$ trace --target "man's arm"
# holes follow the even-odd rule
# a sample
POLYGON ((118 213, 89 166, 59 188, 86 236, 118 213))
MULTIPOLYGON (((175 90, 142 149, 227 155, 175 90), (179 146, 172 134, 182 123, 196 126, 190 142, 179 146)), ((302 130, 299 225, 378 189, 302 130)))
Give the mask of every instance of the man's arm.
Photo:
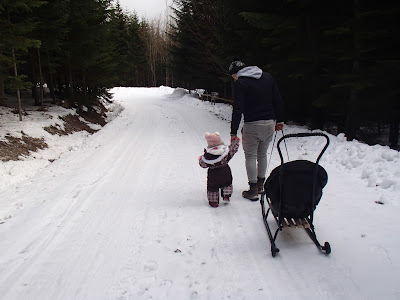
POLYGON ((283 115, 283 101, 280 94, 278 87, 275 80, 273 78, 272 93, 273 98, 272 101, 273 105, 276 119, 275 130, 276 131, 282 130, 284 128, 283 115))
POLYGON ((283 123, 283 101, 282 99, 277 85, 275 79, 273 79, 272 90, 272 97, 273 97, 272 101, 274 109, 274 111, 277 123, 283 123))
POLYGON ((240 81, 235 81, 234 86, 234 101, 232 113, 231 126, 231 133, 230 131, 231 136, 236 136, 240 123, 243 111, 243 104, 244 98, 243 91, 240 85, 240 81))

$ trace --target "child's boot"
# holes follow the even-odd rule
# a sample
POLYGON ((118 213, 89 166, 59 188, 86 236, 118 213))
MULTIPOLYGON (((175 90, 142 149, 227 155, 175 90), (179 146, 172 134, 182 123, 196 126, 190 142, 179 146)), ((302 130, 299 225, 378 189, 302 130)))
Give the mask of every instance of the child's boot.
POLYGON ((213 207, 218 207, 219 206, 218 202, 213 202, 209 201, 209 205, 213 207))
POLYGON ((221 187, 221 192, 222 200, 225 202, 230 202, 230 196, 231 196, 233 192, 233 188, 232 183, 231 185, 223 187, 222 189, 221 187))
POLYGON ((230 200, 230 196, 229 195, 225 195, 224 197, 223 195, 223 200, 224 202, 228 202, 229 204, 230 200))

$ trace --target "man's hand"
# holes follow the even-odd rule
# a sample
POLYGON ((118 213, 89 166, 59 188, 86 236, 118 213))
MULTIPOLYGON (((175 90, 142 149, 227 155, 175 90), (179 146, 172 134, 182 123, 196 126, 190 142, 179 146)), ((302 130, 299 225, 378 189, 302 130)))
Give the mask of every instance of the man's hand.
POLYGON ((278 131, 283 129, 284 127, 284 122, 278 122, 280 123, 276 123, 275 126, 275 131, 278 131))
POLYGON ((232 135, 231 138, 231 143, 235 140, 237 139, 241 140, 235 135, 232 135))

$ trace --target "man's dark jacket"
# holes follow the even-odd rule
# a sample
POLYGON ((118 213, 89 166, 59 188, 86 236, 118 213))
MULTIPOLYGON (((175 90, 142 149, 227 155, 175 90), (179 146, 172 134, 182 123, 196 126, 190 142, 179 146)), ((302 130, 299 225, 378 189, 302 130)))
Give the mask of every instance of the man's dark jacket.
POLYGON ((231 135, 236 135, 240 124, 242 113, 244 116, 244 122, 250 122, 262 120, 268 120, 272 119, 278 122, 283 122, 282 109, 282 101, 278 87, 273 77, 268 72, 264 72, 257 67, 246 67, 238 72, 238 80, 235 81, 234 86, 234 105, 232 114, 231 129, 231 135))

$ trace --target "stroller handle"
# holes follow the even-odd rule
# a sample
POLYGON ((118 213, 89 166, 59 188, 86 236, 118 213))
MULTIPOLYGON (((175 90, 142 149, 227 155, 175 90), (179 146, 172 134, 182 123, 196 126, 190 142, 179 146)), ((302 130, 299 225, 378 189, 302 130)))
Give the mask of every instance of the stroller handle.
POLYGON ((317 163, 318 165, 319 161, 326 150, 328 146, 330 141, 328 136, 325 134, 321 132, 318 132, 314 133, 300 133, 283 135, 279 140, 277 144, 277 147, 281 161, 281 164, 285 163, 284 162, 283 156, 280 147, 280 143, 287 138, 300 137, 319 136, 327 138, 326 139, 326 143, 324 147, 318 157, 316 161, 316 165, 317 163))

